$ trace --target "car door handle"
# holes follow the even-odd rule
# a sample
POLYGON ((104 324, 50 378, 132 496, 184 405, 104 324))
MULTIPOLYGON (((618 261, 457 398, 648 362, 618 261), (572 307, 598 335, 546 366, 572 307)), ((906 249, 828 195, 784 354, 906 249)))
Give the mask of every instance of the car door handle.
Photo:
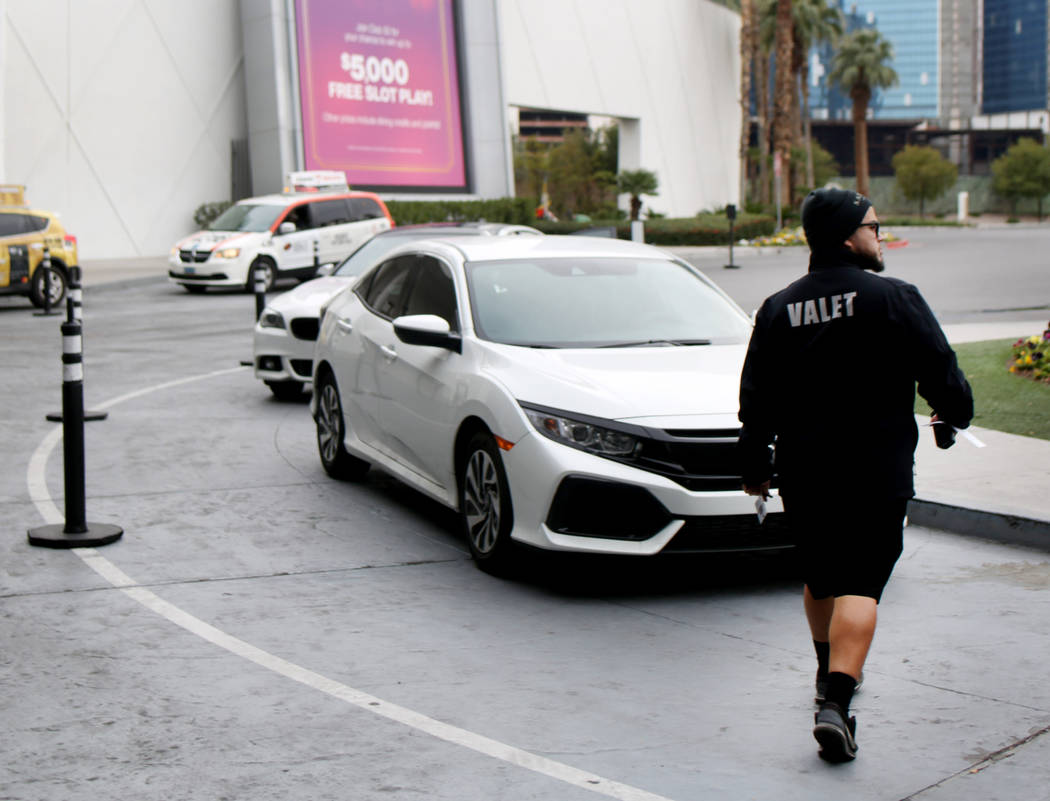
POLYGON ((351 333, 353 329, 352 321, 348 319, 344 318, 337 318, 336 323, 338 328, 345 333, 351 333))
POLYGON ((379 349, 388 360, 393 360, 397 358, 397 353, 396 349, 390 346, 384 345, 380 345, 379 349))

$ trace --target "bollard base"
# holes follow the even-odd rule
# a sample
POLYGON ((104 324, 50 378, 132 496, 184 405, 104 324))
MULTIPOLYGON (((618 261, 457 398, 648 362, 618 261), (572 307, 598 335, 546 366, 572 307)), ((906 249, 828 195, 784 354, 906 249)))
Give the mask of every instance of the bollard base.
POLYGON ((726 269, 739 269, 740 265, 729 263, 731 264, 725 264, 724 267, 726 269))
MULTIPOLYGON (((107 419, 109 412, 99 411, 85 411, 83 417, 85 421, 98 421, 107 419)), ((63 422, 63 416, 61 412, 50 412, 45 415, 47 421, 56 422, 63 422)))
POLYGON ((66 533, 64 524, 55 524, 42 526, 28 530, 28 540, 31 545, 59 549, 67 549, 85 547, 94 547, 109 544, 121 538, 123 534, 123 529, 117 525, 88 522, 87 531, 82 533, 66 533))

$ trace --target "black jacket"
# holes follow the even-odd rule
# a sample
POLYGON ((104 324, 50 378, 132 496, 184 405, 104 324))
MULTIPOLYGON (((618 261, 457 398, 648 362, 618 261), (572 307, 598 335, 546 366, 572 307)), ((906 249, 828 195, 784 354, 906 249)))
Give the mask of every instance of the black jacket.
POLYGON ((777 478, 781 494, 847 492, 866 497, 910 497, 914 495, 913 464, 918 432, 913 413, 916 387, 939 416, 958 428, 965 428, 973 417, 973 394, 936 319, 916 288, 906 282, 868 272, 850 262, 847 250, 840 256, 811 259, 809 273, 766 300, 758 312, 741 378, 739 417, 743 425, 738 451, 745 483, 756 486, 773 475, 770 446, 774 441, 777 478))

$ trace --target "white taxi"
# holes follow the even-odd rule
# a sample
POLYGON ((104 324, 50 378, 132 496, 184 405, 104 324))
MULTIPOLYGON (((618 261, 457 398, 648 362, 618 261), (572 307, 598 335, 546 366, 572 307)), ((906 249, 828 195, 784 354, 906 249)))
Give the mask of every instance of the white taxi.
POLYGON ((202 292, 208 287, 242 287, 253 291, 257 272, 261 273, 267 291, 282 278, 308 279, 315 275, 319 267, 336 263, 378 232, 392 228, 394 223, 384 202, 375 193, 350 190, 341 172, 314 171, 289 174, 288 185, 284 193, 245 199, 229 207, 206 230, 195 233, 178 242, 171 250, 169 257, 169 279, 190 292, 202 292))

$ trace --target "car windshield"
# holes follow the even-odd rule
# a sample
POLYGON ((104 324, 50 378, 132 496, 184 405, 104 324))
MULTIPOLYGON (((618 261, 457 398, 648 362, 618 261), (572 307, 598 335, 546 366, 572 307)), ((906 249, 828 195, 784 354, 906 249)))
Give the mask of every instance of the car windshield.
POLYGON ((208 229, 214 231, 229 231, 260 232, 269 230, 273 224, 285 209, 279 205, 267 205, 235 204, 226 210, 209 225, 208 229))
POLYGON ((359 275, 383 259, 388 252, 410 240, 453 235, 472 235, 478 232, 471 229, 444 229, 436 227, 426 228, 398 230, 397 233, 376 236, 366 242, 339 264, 332 274, 345 277, 350 277, 359 275))
POLYGON ((751 334, 748 318, 712 286, 685 265, 668 259, 584 258, 474 262, 466 265, 475 329, 480 338, 505 344, 560 348, 730 344, 745 343, 751 334))

